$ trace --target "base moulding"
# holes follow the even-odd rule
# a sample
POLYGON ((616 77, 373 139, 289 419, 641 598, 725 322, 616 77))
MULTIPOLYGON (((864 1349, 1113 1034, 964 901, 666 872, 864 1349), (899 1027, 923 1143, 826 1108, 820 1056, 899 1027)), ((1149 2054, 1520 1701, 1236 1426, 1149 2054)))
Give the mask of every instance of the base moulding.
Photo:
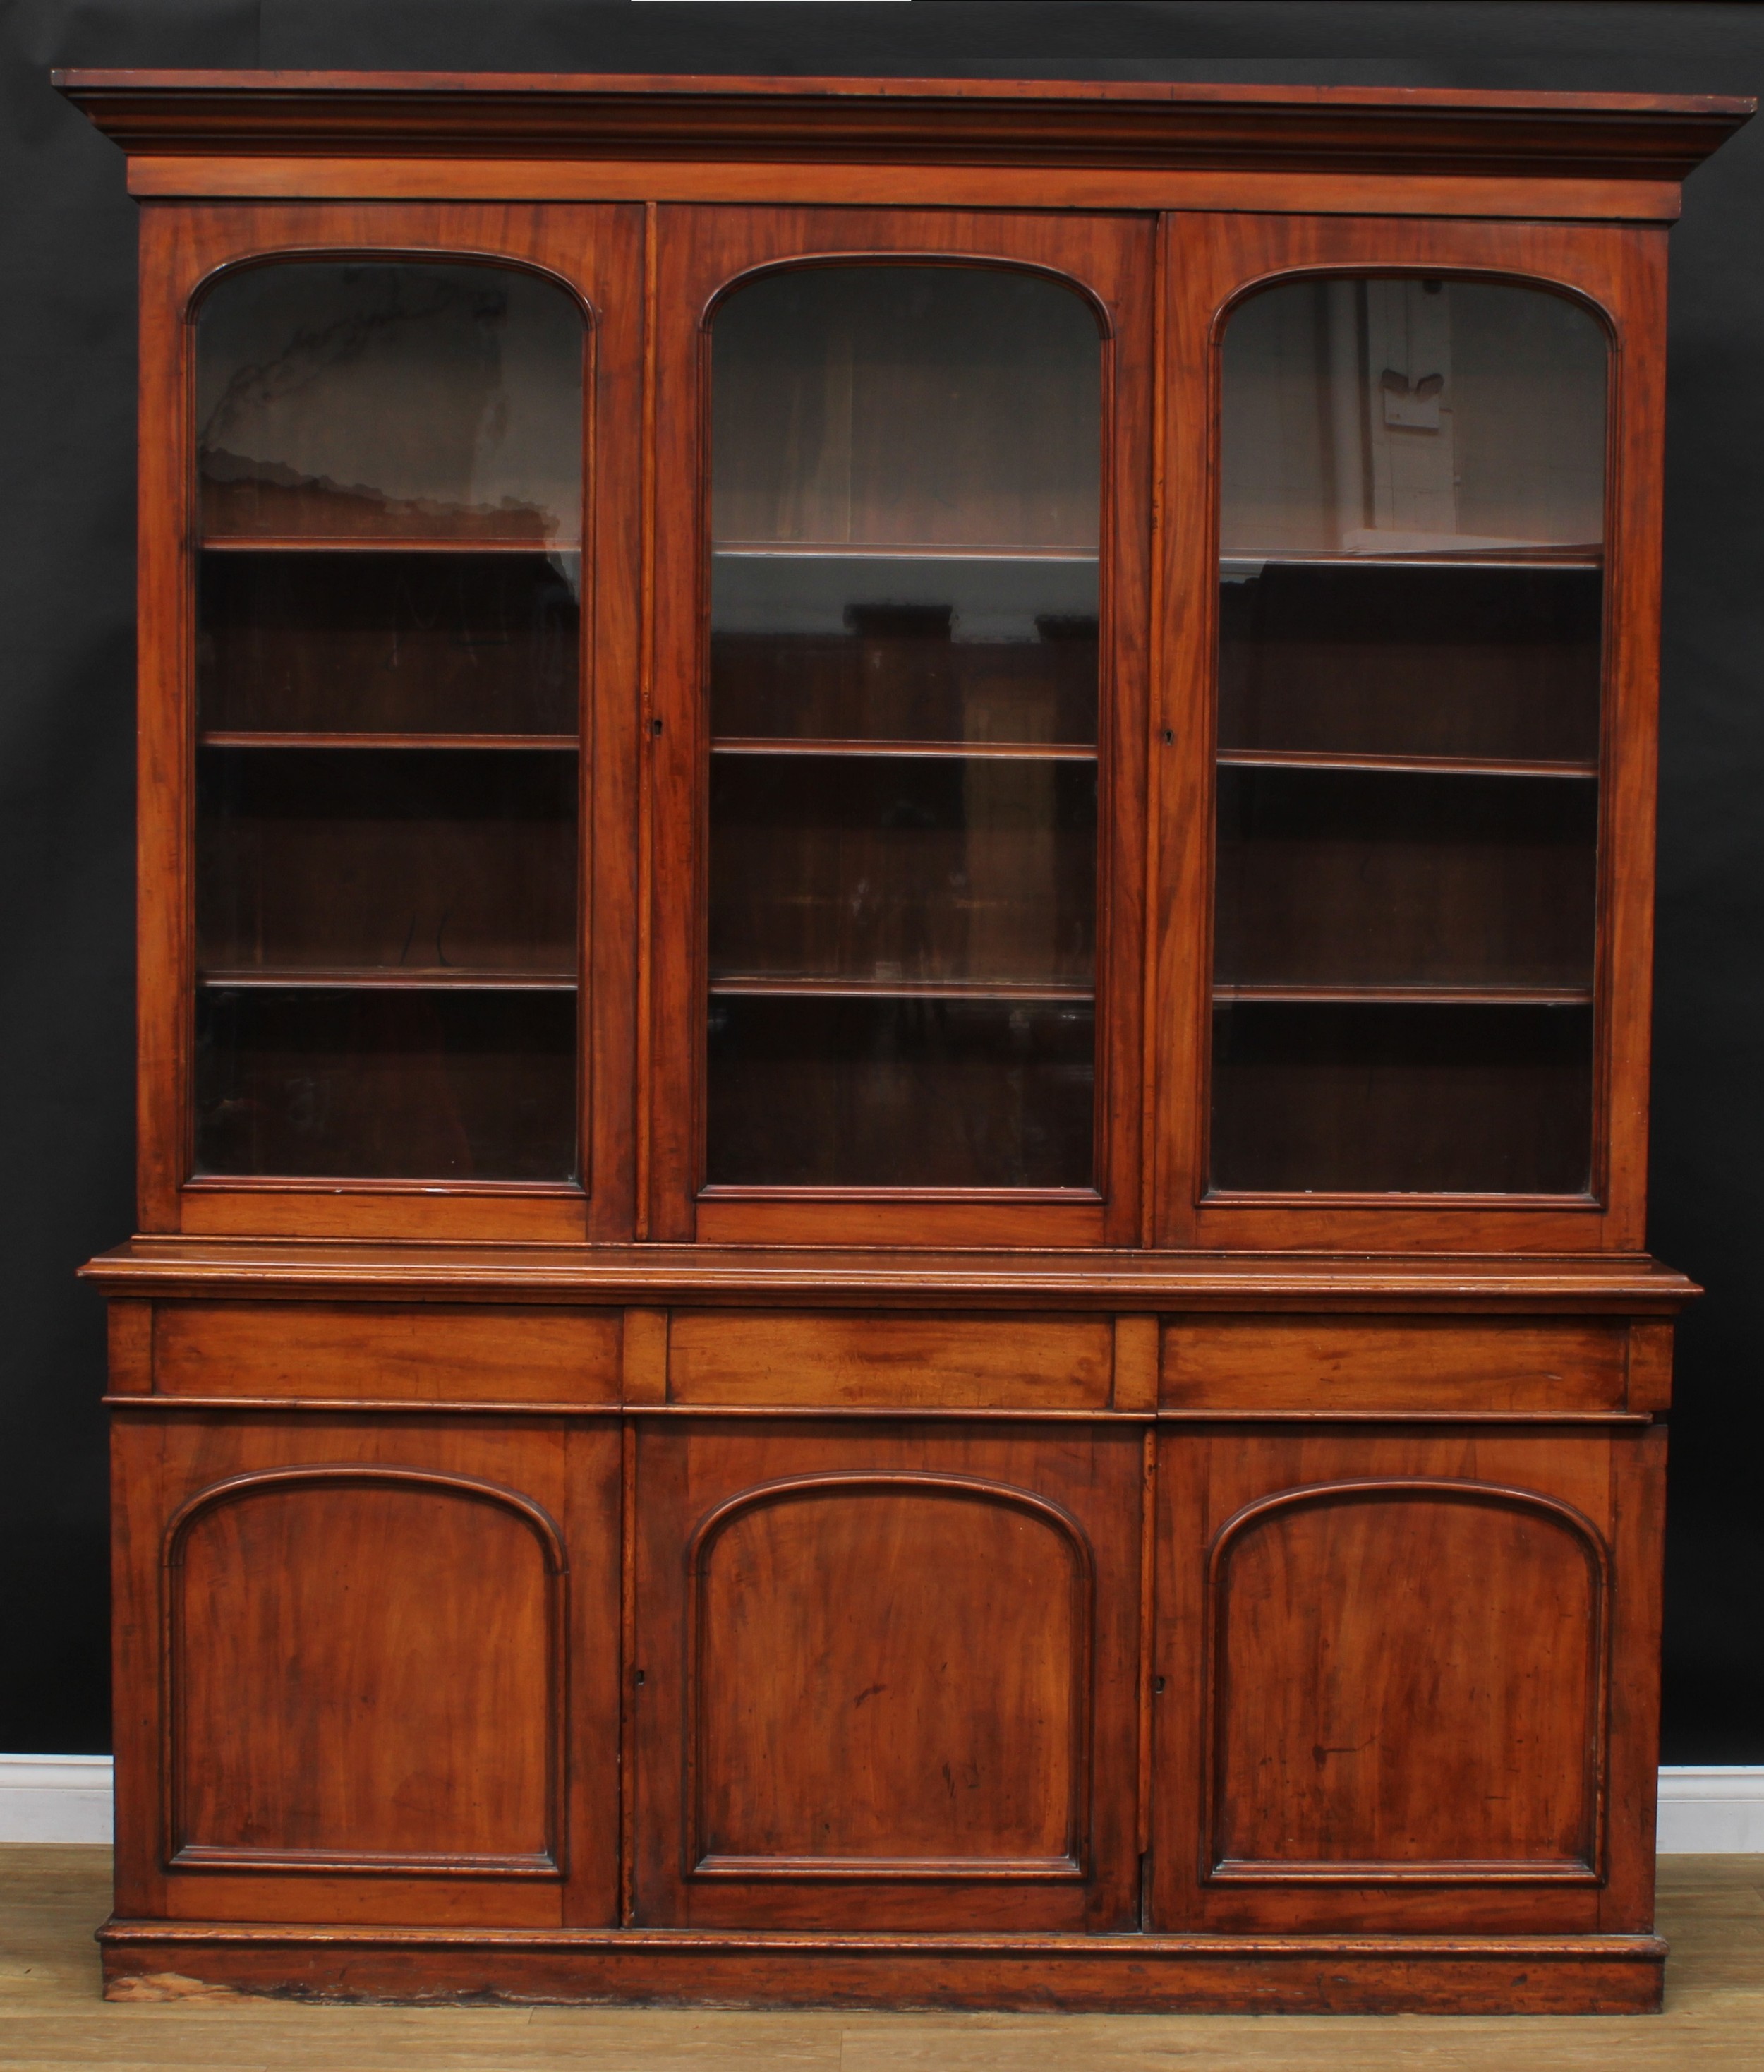
POLYGON ((1651 1934, 1482 1938, 1308 1936, 833 1935, 654 1930, 528 1930, 283 1927, 113 1920, 99 1931, 109 2000, 176 2000, 242 1992, 327 2000, 682 2003, 734 2005, 1088 2010, 1102 2012, 1585 2013, 1651 2012, 1659 2008, 1666 1942, 1651 1934))

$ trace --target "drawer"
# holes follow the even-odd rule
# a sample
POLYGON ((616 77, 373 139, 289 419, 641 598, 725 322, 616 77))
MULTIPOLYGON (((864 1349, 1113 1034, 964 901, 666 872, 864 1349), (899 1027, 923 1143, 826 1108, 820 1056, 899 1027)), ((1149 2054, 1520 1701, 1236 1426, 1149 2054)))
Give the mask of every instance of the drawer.
POLYGON ((1627 1326, 1607 1320, 1515 1318, 1467 1322, 1459 1318, 1293 1317, 1166 1319, 1160 1350, 1160 1404, 1166 1409, 1281 1413, 1593 1413, 1622 1411, 1626 1404, 1627 1326))
POLYGON ((775 1314, 689 1310, 673 1314, 668 1331, 668 1400, 681 1404, 947 1408, 1100 1409, 1109 1406, 1112 1382, 1114 1333, 1109 1320, 1096 1318, 1030 1316, 906 1316, 891 1314, 775 1314))
POLYGON ((155 1393, 209 1398, 616 1404, 619 1400, 622 1329, 619 1313, 556 1307, 516 1309, 490 1305, 376 1305, 167 1303, 157 1306, 152 1328, 155 1393))

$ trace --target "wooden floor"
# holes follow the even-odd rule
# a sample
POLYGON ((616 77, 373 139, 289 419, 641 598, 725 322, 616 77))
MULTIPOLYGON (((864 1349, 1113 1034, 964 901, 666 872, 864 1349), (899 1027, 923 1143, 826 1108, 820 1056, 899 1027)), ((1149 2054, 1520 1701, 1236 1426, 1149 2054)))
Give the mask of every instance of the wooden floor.
POLYGON ((778 2072, 1207 2072, 1240 2066, 1261 2072, 1321 2072, 1398 2066, 1438 2072, 1588 2068, 1588 2072, 1764 2072, 1764 1857, 1670 1857, 1661 1863, 1659 1925, 1673 1944, 1663 2016, 1512 2020, 801 2013, 560 2008, 450 2010, 307 2007, 238 1999, 208 2005, 108 2005, 101 2001, 93 1930, 108 1911, 108 1852, 95 1848, 0 1847, 0 2066, 6 2072, 721 2072, 721 2067, 777 2068, 778 2072))

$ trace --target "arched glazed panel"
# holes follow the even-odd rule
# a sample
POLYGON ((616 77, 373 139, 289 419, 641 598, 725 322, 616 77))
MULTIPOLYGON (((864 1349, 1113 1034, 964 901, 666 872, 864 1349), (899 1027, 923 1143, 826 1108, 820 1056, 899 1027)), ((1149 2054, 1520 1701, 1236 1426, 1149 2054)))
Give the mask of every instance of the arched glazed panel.
POLYGON ((1587 303, 1540 286, 1495 279, 1369 273, 1285 279, 1249 294, 1228 314, 1221 351, 1216 859, 1209 1189, 1216 1195, 1423 1194, 1585 1197, 1594 1190, 1593 1073, 1610 333, 1587 303))
POLYGON ((712 428, 706 1180, 712 1185, 1088 1189, 1095 1185, 1098 680, 1104 343, 1094 304, 1048 273, 986 265, 839 262, 770 269, 734 286, 710 314, 712 428))
POLYGON ((194 1157, 198 1175, 567 1182, 578 1177, 578 741, 582 637, 586 310, 561 282, 529 269, 485 261, 372 255, 274 258, 222 273, 195 306, 196 467, 199 491, 194 1157))

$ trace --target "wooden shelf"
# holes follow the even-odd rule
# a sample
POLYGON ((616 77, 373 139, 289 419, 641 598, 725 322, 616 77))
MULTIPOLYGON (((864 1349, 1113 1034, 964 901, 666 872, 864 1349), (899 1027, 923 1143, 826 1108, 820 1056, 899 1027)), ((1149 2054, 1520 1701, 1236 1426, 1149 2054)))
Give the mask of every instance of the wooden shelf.
POLYGON ((872 543, 730 541, 713 543, 712 553, 718 559, 804 559, 850 561, 906 561, 943 562, 1051 562, 1081 565, 1096 565, 1100 558, 1097 549, 1073 547, 997 546, 909 543, 878 545, 872 543))
POLYGON ((849 739, 817 738, 725 737, 711 741, 713 754, 738 756, 797 756, 1043 761, 1094 763, 1097 756, 1096 748, 1078 744, 849 739))
POLYGON ((195 982, 201 989, 350 991, 422 990, 441 991, 574 993, 578 983, 574 973, 446 967, 417 968, 270 968, 253 967, 233 969, 217 968, 199 972, 195 982))
POLYGON ((565 554, 578 557, 582 551, 581 541, 553 541, 539 539, 441 538, 430 536, 230 535, 204 537, 199 542, 201 551, 232 553, 401 553, 565 554))
POLYGON ((1216 759, 1220 767, 1264 768, 1552 779, 1593 780, 1599 775, 1597 762, 1589 759, 1534 759, 1416 754, 1380 754, 1355 751, 1230 749, 1219 750, 1216 759))
POLYGON ((1442 984, 1297 984, 1252 982, 1218 984, 1213 990, 1214 1004, 1367 1005, 1582 1006, 1591 1005, 1594 996, 1591 987, 1442 984))
POLYGON ((1536 571, 1540 570, 1597 570, 1604 566, 1604 555, 1601 549, 1582 545, 1552 549, 1471 551, 1464 553, 1358 553, 1343 552, 1273 550, 1265 554, 1231 553, 1220 555, 1219 570, 1221 576, 1250 577, 1273 566, 1324 569, 1394 569, 1536 571))
POLYGON ((390 733, 212 730, 198 734, 200 747, 235 749, 307 749, 539 751, 553 753, 577 752, 580 738, 574 734, 390 733))
POLYGON ((922 981, 846 978, 783 978, 734 976, 712 978, 708 989, 711 997, 910 999, 919 998, 1044 1004, 1088 1003, 1094 1001, 1094 989, 1034 982, 993 981, 922 981))

